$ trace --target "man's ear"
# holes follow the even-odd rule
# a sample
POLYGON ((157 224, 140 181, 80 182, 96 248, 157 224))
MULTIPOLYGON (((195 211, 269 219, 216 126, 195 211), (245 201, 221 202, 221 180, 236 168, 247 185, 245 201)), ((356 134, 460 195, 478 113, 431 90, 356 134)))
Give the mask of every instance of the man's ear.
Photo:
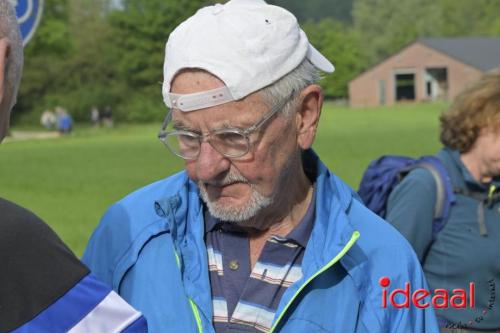
POLYGON ((323 94, 322 89, 319 85, 313 84, 302 90, 298 99, 297 111, 295 121, 296 119, 297 137, 297 143, 300 148, 304 150, 309 149, 312 145, 314 141, 318 124, 319 122, 321 110, 323 102, 323 94))
POLYGON ((5 82, 6 66, 10 48, 10 43, 8 38, 1 38, 0 41, 0 105, 2 101, 4 94, 5 82))
POLYGON ((10 108, 10 101, 4 101, 5 94, 6 82, 6 68, 10 47, 10 42, 8 38, 1 38, 0 41, 0 142, 4 138, 7 132, 9 126, 10 108))

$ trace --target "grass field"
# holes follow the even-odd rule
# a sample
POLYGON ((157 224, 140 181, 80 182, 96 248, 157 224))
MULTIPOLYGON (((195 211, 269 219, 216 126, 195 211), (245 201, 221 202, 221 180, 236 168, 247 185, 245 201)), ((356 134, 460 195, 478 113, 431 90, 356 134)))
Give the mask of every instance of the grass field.
MULTIPOLYGON (((109 205, 135 189, 182 169, 182 161, 170 154, 156 138, 160 123, 149 125, 124 125, 114 129, 77 128, 74 134, 69 137, 41 140, 12 141, 0 145, 0 196, 16 202, 30 209, 49 223, 61 237, 78 255, 82 254, 88 239, 102 214, 109 205)), ((390 108, 366 109, 349 109, 328 104, 323 111, 315 149, 326 164, 353 187, 357 188, 362 173, 369 161, 383 154, 399 154, 415 156, 434 153, 439 147, 438 136, 438 114, 447 107, 443 104, 406 105, 390 108)))

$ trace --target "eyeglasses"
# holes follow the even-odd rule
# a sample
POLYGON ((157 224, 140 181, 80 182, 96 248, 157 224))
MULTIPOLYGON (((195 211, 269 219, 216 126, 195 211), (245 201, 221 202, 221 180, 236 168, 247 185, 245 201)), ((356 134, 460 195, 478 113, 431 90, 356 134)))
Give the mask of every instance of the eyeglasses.
POLYGON ((189 160, 196 159, 199 155, 202 142, 206 141, 218 152, 226 157, 234 159, 242 157, 250 151, 251 144, 249 136, 255 132, 282 109, 288 100, 287 98, 283 102, 276 106, 253 125, 245 129, 234 128, 217 130, 206 134, 200 134, 185 130, 167 130, 168 125, 172 122, 172 111, 170 111, 164 121, 158 137, 163 144, 174 154, 184 159, 189 160))

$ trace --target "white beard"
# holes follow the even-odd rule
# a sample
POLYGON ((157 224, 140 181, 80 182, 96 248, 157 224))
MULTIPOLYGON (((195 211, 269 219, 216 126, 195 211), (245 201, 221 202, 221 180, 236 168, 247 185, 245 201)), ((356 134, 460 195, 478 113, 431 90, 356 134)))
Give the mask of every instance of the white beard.
MULTIPOLYGON (((211 215, 214 217, 227 222, 240 222, 249 220, 254 217, 264 208, 269 206, 273 201, 272 197, 267 197, 261 194, 251 185, 251 196, 247 203, 240 207, 225 205, 210 200, 204 182, 198 182, 201 198, 206 204, 211 215)), ((230 171, 220 183, 221 186, 227 185, 236 182, 240 182, 249 184, 248 180, 241 175, 230 171)))

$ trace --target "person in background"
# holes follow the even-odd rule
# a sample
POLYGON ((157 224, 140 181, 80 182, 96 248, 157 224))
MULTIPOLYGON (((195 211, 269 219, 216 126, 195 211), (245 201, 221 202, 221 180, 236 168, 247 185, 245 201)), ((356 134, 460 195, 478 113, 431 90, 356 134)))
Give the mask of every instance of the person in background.
POLYGON ((104 126, 108 128, 112 128, 114 127, 114 123, 113 114, 111 106, 107 105, 104 109, 102 113, 102 121, 104 126))
MULTIPOLYGON (((119 332, 147 332, 147 324, 143 316, 124 301, 113 291, 93 276, 86 267, 42 220, 29 211, 0 197, 0 332, 33 332, 42 333, 83 332, 96 333, 119 332)), ((0 141, 4 138, 9 125, 10 112, 15 103, 22 70, 23 54, 22 43, 13 8, 7 0, 0 0, 0 141)))
POLYGON ((420 265, 411 247, 393 228, 363 206, 351 189, 328 169, 311 149, 316 133, 323 101, 322 88, 316 84, 322 72, 332 73, 334 66, 311 45, 292 14, 284 9, 258 0, 234 0, 203 8, 176 28, 170 35, 166 47, 163 89, 164 100, 170 109, 158 136, 172 153, 185 161, 185 171, 142 188, 114 204, 105 214, 89 242, 83 259, 97 276, 110 285, 146 316, 153 332, 170 332, 437 332, 437 323, 432 309, 382 307, 383 291, 379 281, 384 276, 390 277, 392 286, 427 288, 420 265))
POLYGON ((68 134, 70 134, 73 128, 73 120, 65 108, 59 106, 55 108, 55 110, 57 118, 57 124, 59 133, 63 135, 68 134))
POLYGON ((91 109, 90 116, 90 120, 93 127, 99 127, 100 125, 100 114, 99 109, 95 106, 94 105, 91 109))
POLYGON ((50 110, 45 110, 42 114, 40 120, 40 124, 47 130, 52 130, 55 128, 56 128, 57 119, 54 113, 50 110))
POLYGON ((436 201, 436 183, 430 171, 419 167, 408 174, 389 196, 386 219, 392 224, 407 238, 414 248, 421 262, 431 289, 443 288, 451 292, 456 288, 464 288, 468 291, 470 282, 475 283, 475 308, 460 308, 448 307, 437 311, 443 332, 450 332, 457 328, 454 332, 468 332, 485 331, 500 332, 500 149, 500 69, 487 74, 460 94, 455 100, 449 110, 441 115, 441 125, 440 138, 444 147, 437 155, 444 165, 453 186, 455 201, 452 205, 449 216, 443 229, 433 238, 433 220, 436 201))

